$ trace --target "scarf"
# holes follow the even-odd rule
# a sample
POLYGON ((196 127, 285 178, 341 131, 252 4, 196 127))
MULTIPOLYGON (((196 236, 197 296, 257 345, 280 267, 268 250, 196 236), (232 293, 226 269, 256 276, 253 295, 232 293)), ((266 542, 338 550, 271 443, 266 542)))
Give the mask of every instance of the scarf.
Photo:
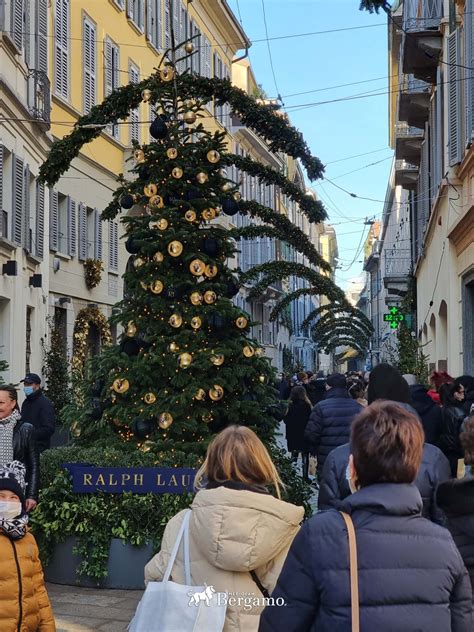
POLYGON ((13 435, 15 427, 21 417, 19 411, 15 410, 9 416, 3 419, 0 419, 0 465, 5 465, 14 460, 13 441, 13 435))
POLYGON ((26 535, 29 517, 26 511, 22 511, 21 515, 13 519, 8 520, 0 518, 0 530, 4 532, 10 539, 15 540, 20 539, 26 535))

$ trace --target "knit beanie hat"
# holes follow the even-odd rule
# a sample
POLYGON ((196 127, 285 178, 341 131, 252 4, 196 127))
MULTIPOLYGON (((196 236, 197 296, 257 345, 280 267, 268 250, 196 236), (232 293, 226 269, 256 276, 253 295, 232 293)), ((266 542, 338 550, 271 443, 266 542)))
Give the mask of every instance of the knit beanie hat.
POLYGON ((0 466, 0 490, 8 490, 15 494, 19 497, 22 504, 24 507, 25 501, 26 479, 26 470, 24 465, 19 461, 13 461, 3 466, 0 466))

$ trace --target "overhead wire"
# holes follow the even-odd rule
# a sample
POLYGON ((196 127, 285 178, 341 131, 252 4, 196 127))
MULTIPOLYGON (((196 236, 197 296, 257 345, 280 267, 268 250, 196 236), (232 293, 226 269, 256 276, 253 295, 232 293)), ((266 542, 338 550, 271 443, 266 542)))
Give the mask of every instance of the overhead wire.
POLYGON ((280 92, 278 87, 271 49, 268 32, 268 28, 266 16, 265 4, 265 0, 261 0, 263 19, 266 37, 266 40, 271 70, 275 87, 277 94, 277 98, 284 107, 283 99, 280 92))

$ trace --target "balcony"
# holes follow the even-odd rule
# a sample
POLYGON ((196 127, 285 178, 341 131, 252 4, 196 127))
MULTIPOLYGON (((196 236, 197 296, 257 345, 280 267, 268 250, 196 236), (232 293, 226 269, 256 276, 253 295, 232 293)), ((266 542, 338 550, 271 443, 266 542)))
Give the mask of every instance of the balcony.
POLYGON ((431 94, 431 85, 423 81, 415 78, 413 74, 405 75, 401 84, 401 90, 399 96, 399 110, 398 117, 400 121, 406 122, 409 126, 424 129, 429 116, 429 109, 431 94))
POLYGON ((395 185, 400 186, 405 189, 414 191, 416 190, 419 176, 419 170, 418 166, 407 162, 404 160, 395 160, 395 185))
POLYGON ((403 249, 393 248, 385 252, 385 262, 383 283, 388 292, 387 300, 391 302, 394 297, 404 296, 407 291, 408 281, 412 265, 410 249, 403 249))
POLYGON ((396 160, 400 160, 405 161, 414 165, 420 165, 421 157, 421 146, 423 141, 424 135, 422 131, 415 127, 411 127, 406 124, 402 123, 396 126, 396 137, 395 154, 396 160))
POLYGON ((30 114, 37 122, 44 124, 45 129, 49 129, 50 125, 51 100, 50 89, 50 83, 45 71, 33 70, 29 70, 28 79, 28 105, 30 114))
POLYGON ((403 9, 403 73, 412 74, 417 78, 432 83, 436 82, 436 72, 439 58, 442 51, 442 36, 440 28, 443 11, 443 0, 404 0, 403 9))

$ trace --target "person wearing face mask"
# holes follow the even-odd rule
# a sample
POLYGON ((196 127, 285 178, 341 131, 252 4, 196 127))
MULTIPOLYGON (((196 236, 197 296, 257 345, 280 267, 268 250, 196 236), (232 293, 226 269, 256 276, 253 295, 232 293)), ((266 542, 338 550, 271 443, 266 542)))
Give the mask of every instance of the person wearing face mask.
POLYGON ((21 407, 21 414, 23 419, 34 427, 35 431, 35 437, 37 444, 39 453, 50 447, 51 436, 55 433, 56 416, 53 403, 44 394, 41 388, 41 379, 36 373, 28 373, 22 381, 24 385, 24 391, 26 398, 21 407))
POLYGON ((11 385, 0 385, 0 467, 14 460, 22 462, 26 469, 27 495, 25 506, 27 511, 34 509, 38 501, 39 483, 39 456, 34 435, 34 429, 32 425, 24 422, 19 412, 16 389, 11 385))
POLYGON ((56 628, 51 606, 46 589, 37 545, 34 537, 28 530, 28 514, 25 508, 26 473, 23 464, 18 461, 14 461, 6 465, 0 467, 0 631, 5 632, 55 632, 56 628))

